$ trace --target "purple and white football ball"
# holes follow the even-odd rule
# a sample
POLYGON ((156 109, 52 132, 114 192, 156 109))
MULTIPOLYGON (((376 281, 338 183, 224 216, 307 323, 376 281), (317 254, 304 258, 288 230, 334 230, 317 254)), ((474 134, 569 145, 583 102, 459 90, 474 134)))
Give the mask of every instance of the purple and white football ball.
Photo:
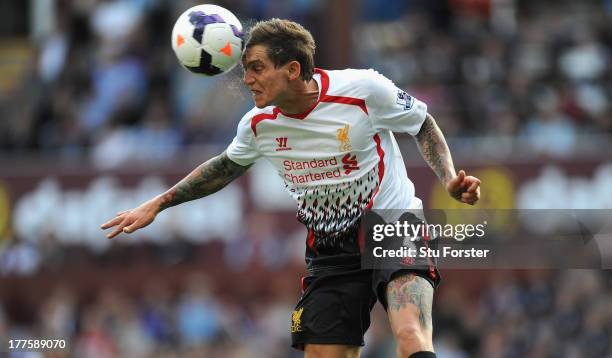
POLYGON ((240 60, 244 44, 243 39, 243 29, 241 23, 233 13, 221 6, 205 4, 192 7, 183 13, 175 23, 172 33, 172 47, 178 59, 182 66, 194 73, 207 76, 213 76, 230 71, 240 60))

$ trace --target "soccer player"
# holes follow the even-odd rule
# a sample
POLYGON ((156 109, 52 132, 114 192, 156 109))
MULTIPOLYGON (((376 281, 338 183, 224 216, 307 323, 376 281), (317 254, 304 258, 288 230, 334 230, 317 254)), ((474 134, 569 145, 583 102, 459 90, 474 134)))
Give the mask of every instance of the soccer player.
POLYGON ((122 212, 103 225, 102 229, 115 228, 107 235, 110 239, 121 233, 131 233, 151 223, 159 212, 176 205, 212 194, 243 174, 257 159, 264 158, 271 162, 285 182, 286 188, 298 203, 297 219, 307 227, 306 254, 309 276, 302 280, 303 294, 293 313, 290 326, 293 347, 305 350, 305 357, 358 357, 365 333, 370 323, 370 311, 378 298, 387 311, 391 328, 397 343, 397 357, 433 357, 431 309, 434 289, 440 279, 436 268, 423 269, 406 267, 396 270, 375 270, 361 268, 358 234, 359 220, 365 209, 421 209, 423 204, 414 195, 414 187, 408 176, 392 131, 407 132, 415 137, 422 155, 452 197, 465 204, 474 204, 479 198, 479 180, 460 171, 456 173, 445 139, 425 104, 397 87, 389 80, 373 70, 349 70, 330 71, 314 68, 315 43, 310 33, 299 24, 286 20, 274 19, 258 23, 250 30, 242 60, 245 83, 251 91, 255 107, 239 121, 236 137, 224 152, 202 164, 168 191, 155 197, 136 208, 122 212))

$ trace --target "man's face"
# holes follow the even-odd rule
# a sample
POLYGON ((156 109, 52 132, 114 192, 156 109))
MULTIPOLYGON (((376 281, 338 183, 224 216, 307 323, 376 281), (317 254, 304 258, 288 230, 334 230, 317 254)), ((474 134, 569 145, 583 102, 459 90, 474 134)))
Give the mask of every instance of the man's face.
POLYGON ((256 107, 261 108, 271 105, 276 105, 281 101, 288 86, 289 77, 288 76, 287 65, 280 66, 276 69, 273 62, 267 55, 267 47, 264 45, 255 45, 247 49, 244 55, 243 61, 244 75, 244 82, 249 88, 252 94, 256 107))

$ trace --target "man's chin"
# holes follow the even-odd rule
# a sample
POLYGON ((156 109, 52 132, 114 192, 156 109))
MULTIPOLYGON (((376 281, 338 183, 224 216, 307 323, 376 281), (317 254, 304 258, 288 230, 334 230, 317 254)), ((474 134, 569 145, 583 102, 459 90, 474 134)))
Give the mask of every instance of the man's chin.
POLYGON ((262 101, 256 101, 254 102, 256 107, 260 109, 262 109, 268 106, 268 104, 266 102, 262 101))

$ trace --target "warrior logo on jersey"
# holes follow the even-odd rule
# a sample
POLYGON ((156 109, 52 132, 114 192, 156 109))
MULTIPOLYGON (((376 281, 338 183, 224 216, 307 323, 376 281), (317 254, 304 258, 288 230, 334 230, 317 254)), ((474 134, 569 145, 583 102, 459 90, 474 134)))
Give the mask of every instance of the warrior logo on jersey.
POLYGON ((348 152, 352 150, 352 145, 351 147, 350 139, 348 134, 349 130, 349 124, 345 123, 345 127, 341 129, 337 129, 337 138, 340 142, 340 145, 339 150, 342 152, 348 152))
POLYGON ((396 103, 403 106, 404 110, 410 110, 412 107, 414 102, 414 98, 402 90, 398 90, 396 103))
POLYGON ((279 151, 291 150, 292 149, 291 147, 287 147, 287 142, 288 138, 286 137, 278 137, 276 138, 277 148, 274 150, 279 151))

